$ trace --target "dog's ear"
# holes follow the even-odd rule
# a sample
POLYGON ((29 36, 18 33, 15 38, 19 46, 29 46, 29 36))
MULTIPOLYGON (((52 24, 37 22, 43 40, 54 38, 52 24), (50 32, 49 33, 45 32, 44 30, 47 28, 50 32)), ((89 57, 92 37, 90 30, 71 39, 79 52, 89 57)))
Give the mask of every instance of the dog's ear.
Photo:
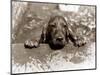
POLYGON ((64 17, 64 19, 66 23, 65 32, 66 30, 66 37, 68 37, 70 33, 70 27, 69 29, 70 25, 68 21, 67 17, 64 17))
POLYGON ((70 22, 68 19, 65 18, 67 27, 66 27, 66 38, 68 42, 68 39, 70 39, 72 41, 76 40, 74 38, 76 38, 74 37, 74 33, 73 33, 72 27, 69 22, 70 22), (73 37, 74 37, 74 38, 73 37))
POLYGON ((49 24, 45 24, 42 29, 41 40, 42 43, 45 43, 47 39, 47 31, 48 27, 47 29, 48 25, 49 24))
POLYGON ((41 38, 43 43, 47 43, 50 39, 50 30, 51 32, 50 24, 51 20, 52 22, 52 17, 51 16, 49 17, 48 18, 46 22, 43 27, 42 32, 41 38))

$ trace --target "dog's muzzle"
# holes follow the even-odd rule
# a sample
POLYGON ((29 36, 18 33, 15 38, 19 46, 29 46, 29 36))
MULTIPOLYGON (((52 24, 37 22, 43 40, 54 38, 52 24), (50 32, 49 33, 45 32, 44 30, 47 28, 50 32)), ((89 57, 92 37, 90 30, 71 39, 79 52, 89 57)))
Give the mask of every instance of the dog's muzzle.
POLYGON ((60 49, 64 47, 65 45, 65 41, 63 37, 58 37, 54 39, 50 42, 50 44, 51 48, 56 49, 60 49))

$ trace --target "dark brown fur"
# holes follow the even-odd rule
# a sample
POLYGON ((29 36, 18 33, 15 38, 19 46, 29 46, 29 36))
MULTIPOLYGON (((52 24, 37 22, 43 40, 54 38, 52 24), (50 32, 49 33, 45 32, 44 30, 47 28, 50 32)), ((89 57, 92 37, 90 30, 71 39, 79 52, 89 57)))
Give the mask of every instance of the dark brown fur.
POLYGON ((68 43, 69 38, 74 44, 74 45, 79 47, 85 44, 87 42, 84 42, 84 38, 74 35, 74 33, 70 30, 68 26, 70 25, 68 23, 63 16, 54 16, 52 17, 51 17, 48 23, 49 24, 44 25, 41 36, 39 39, 32 40, 34 39, 27 40, 25 41, 24 46, 27 48, 31 48, 38 47, 40 43, 48 43, 52 49, 60 49, 64 47, 66 43, 68 43))

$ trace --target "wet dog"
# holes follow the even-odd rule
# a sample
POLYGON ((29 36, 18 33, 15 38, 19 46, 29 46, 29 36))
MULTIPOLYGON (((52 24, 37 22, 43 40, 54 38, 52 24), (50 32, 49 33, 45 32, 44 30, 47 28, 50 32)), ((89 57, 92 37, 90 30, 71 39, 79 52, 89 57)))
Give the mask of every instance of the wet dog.
POLYGON ((78 46, 78 47, 82 46, 86 44, 86 41, 84 41, 84 38, 79 36, 75 35, 68 26, 69 26, 69 24, 66 20, 65 17, 61 16, 53 16, 53 18, 52 16, 46 25, 45 24, 42 30, 42 32, 41 37, 34 39, 36 38, 32 39, 26 40, 24 44, 25 48, 35 48, 39 47, 39 44, 42 43, 48 43, 52 49, 60 49, 64 47, 67 42, 68 44, 69 39, 70 40, 74 43, 74 46, 78 46))

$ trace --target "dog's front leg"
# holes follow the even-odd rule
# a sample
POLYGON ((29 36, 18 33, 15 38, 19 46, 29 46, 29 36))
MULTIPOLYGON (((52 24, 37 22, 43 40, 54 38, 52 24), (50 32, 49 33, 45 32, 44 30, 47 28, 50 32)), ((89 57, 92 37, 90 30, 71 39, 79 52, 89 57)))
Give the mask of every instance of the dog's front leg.
POLYGON ((87 43, 86 38, 86 37, 74 34, 73 32, 70 32, 69 36, 70 40, 74 43, 74 46, 80 47, 85 45, 87 43))
POLYGON ((39 47, 40 42, 40 38, 31 38, 33 39, 29 39, 24 42, 24 47, 27 48, 35 48, 39 47))
POLYGON ((27 48, 35 48, 39 47, 40 43, 45 43, 46 41, 46 35, 47 25, 46 23, 43 27, 43 28, 39 36, 37 37, 39 38, 34 38, 26 40, 24 44, 24 47, 27 48))

